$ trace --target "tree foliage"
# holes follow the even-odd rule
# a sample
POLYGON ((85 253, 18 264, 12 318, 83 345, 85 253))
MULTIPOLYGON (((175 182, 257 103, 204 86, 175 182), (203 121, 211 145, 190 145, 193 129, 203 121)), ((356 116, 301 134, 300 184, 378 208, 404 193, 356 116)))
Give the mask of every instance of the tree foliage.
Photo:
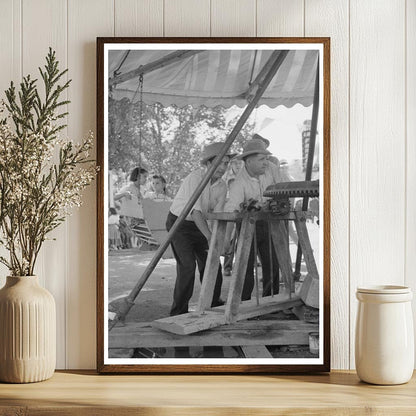
MULTIPOLYGON (((160 104, 147 105, 143 104, 142 120, 140 124, 139 104, 130 104, 129 99, 123 99, 119 101, 109 98, 109 169, 122 169, 127 172, 137 165, 141 147, 141 155, 140 159, 145 161, 153 173, 162 175, 166 178, 170 191, 174 194, 182 181, 190 172, 200 166, 200 156, 204 145, 216 141, 225 141, 238 119, 237 117, 230 121, 226 121, 227 110, 220 106, 214 108, 185 106, 181 108, 174 106, 164 107, 160 104), (139 144, 141 134, 141 145, 139 144)), ((253 134, 254 122, 247 122, 237 137, 231 148, 235 152, 240 152, 243 144, 253 134)))

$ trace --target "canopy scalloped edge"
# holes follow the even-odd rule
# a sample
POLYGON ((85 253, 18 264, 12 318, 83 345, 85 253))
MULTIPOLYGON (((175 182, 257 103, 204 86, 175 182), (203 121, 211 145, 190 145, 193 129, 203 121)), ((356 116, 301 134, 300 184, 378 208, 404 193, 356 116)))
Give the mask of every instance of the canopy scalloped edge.
MULTIPOLYGON (((241 108, 243 108, 249 103, 244 98, 238 97, 206 97, 184 96, 179 97, 176 95, 165 94, 147 93, 143 92, 143 102, 148 105, 150 105, 158 103, 165 107, 173 106, 181 108, 190 105, 194 107, 204 106, 210 108, 220 106, 227 108, 234 106, 241 108)), ((312 106, 313 100, 308 97, 306 98, 295 98, 293 96, 274 98, 262 97, 257 106, 258 107, 265 105, 272 109, 282 105, 288 108, 291 108, 297 104, 300 104, 305 107, 312 106)), ((135 95, 134 91, 116 89, 112 91, 111 96, 115 100, 120 101, 124 98, 126 98, 131 102, 135 95)), ((137 95, 135 98, 134 104, 138 103, 137 95)))

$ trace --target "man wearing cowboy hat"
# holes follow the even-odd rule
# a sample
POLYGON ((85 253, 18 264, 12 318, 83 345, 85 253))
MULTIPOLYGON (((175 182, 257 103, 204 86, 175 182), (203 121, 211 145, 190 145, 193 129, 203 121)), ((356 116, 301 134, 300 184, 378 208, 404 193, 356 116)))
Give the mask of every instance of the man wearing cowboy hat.
MULTIPOLYGON (((174 292, 174 298, 170 313, 171 316, 188 313, 188 305, 193 293, 196 264, 198 265, 200 279, 202 280, 207 256, 208 246, 211 236, 211 231, 204 217, 205 213, 223 210, 227 189, 225 182, 221 178, 225 173, 231 155, 229 154, 224 157, 212 176, 210 181, 204 189, 189 215, 182 223, 173 237, 171 244, 177 264, 177 274, 174 292)), ((201 163, 205 168, 191 172, 183 181, 172 203, 167 219, 166 225, 168 232, 198 186, 215 158, 221 152, 224 142, 215 142, 204 147, 201 158, 201 163)), ((225 303, 220 299, 222 280, 221 266, 219 265, 218 273, 213 297, 212 306, 219 306, 225 303)))
MULTIPOLYGON (((257 139, 248 140, 243 149, 243 153, 236 157, 244 161, 244 165, 231 185, 229 193, 229 198, 225 206, 225 211, 231 212, 240 210, 240 204, 247 203, 250 199, 258 201, 258 205, 263 205, 267 199, 263 195, 266 188, 270 185, 276 183, 276 178, 272 175, 268 169, 268 162, 267 157, 272 154, 267 150, 264 141, 257 139)), ((245 280, 243 288, 242 300, 249 300, 254 286, 254 268, 255 260, 258 254, 262 264, 263 288, 263 296, 270 296, 273 282, 273 294, 279 293, 279 272, 277 259, 274 249, 271 250, 272 254, 272 259, 270 259, 269 236, 269 229, 266 221, 260 220, 256 222, 256 237, 258 253, 254 253, 254 243, 252 246, 248 262, 245 280), (273 276, 270 275, 273 270, 273 276)))

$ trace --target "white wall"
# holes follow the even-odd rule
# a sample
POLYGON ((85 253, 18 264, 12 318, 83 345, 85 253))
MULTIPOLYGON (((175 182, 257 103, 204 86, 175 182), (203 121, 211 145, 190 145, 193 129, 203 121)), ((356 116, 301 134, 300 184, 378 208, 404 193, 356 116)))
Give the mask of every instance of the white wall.
MULTIPOLYGON (((67 134, 76 141, 95 127, 95 37, 100 36, 331 36, 331 209, 331 319, 332 369, 354 368, 354 327, 356 312, 355 290, 358 285, 388 282, 409 285, 416 289, 416 216, 416 74, 416 0, 192 0, 0 0, 0 92, 7 88, 10 80, 19 81, 22 74, 35 73, 50 46, 55 49, 63 67, 67 66, 72 83, 68 94, 70 101, 67 134)), ((96 297, 95 184, 86 193, 83 206, 55 234, 57 241, 46 243, 40 258, 37 272, 43 283, 56 296, 58 316, 58 368, 95 368, 95 307, 96 297)), ((7 272, 1 269, 2 283, 7 272)))

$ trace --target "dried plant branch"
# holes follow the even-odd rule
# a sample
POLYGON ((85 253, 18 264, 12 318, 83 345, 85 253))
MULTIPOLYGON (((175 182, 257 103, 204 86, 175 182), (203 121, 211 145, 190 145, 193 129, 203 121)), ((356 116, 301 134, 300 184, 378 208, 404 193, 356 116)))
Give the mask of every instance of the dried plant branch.
POLYGON ((95 162, 88 156, 93 144, 92 132, 79 145, 59 138, 59 132, 67 126, 58 122, 68 114, 61 109, 70 101, 59 99, 71 82, 60 83, 68 70, 61 71, 53 50, 49 49, 44 69, 38 68, 44 85, 44 97, 40 96, 37 86, 37 80, 27 76, 23 78, 18 92, 12 82, 6 93, 7 102, 0 105, 0 243, 9 251, 9 259, 0 256, 0 263, 6 265, 13 276, 33 275, 35 264, 40 250, 49 233, 61 224, 70 213, 72 207, 81 205, 81 193, 94 179, 97 170, 95 162))

